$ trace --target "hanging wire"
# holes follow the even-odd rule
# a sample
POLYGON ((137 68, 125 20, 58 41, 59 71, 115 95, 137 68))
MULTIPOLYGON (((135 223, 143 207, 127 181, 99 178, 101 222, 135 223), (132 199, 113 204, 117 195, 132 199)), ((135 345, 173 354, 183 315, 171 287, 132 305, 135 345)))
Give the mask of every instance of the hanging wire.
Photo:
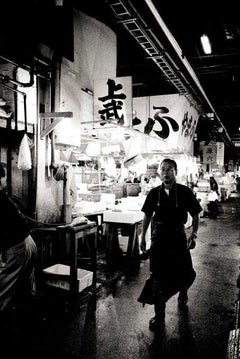
POLYGON ((24 214, 23 215, 25 218, 26 219, 36 224, 52 227, 63 226, 61 225, 66 225, 66 223, 64 222, 56 223, 52 223, 48 222, 48 223, 35 220, 35 219, 24 214))

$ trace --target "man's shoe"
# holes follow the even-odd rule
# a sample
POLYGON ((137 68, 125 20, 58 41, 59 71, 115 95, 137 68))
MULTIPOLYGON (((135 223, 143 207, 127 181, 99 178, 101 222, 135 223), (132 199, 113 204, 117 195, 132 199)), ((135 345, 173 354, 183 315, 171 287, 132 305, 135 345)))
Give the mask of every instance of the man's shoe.
POLYGON ((178 304, 179 306, 183 306, 187 305, 188 299, 187 291, 180 291, 179 293, 178 300, 178 304))
POLYGON ((160 329, 164 326, 165 322, 165 318, 163 315, 161 318, 157 318, 156 316, 152 318, 151 318, 149 322, 149 329, 153 331, 160 329))

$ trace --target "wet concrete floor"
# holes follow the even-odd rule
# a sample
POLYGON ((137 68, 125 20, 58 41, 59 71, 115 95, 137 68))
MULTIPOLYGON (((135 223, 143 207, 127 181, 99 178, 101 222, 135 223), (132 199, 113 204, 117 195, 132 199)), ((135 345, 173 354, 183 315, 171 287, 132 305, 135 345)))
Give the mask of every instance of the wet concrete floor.
POLYGON ((155 333, 149 330, 148 325, 149 320, 154 314, 152 305, 143 306, 136 301, 145 281, 149 274, 149 260, 142 261, 115 274, 115 278, 104 282, 93 295, 79 298, 69 308, 59 296, 44 301, 44 307, 40 301, 31 315, 23 317, 11 317, 5 331, 5 346, 10 354, 22 354, 26 357, 38 358, 46 356, 53 358, 108 359, 156 359, 160 358, 175 359, 179 358, 190 359, 221 359, 226 357, 229 332, 235 327, 235 302, 238 297, 238 290, 236 283, 240 262, 240 198, 238 194, 233 194, 226 202, 222 203, 223 211, 217 219, 201 218, 196 248, 191 251, 194 267, 197 273, 196 279, 189 291, 189 300, 187 308, 179 309, 177 305, 177 296, 172 297, 167 303, 165 325, 162 329, 155 333))

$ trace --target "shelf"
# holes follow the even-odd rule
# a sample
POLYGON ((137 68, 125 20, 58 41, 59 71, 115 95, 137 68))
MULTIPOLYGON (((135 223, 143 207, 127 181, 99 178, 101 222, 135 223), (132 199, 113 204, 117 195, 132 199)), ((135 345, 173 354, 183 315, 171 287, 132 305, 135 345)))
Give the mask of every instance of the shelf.
POLYGON ((53 121, 41 132, 40 137, 42 139, 47 136, 50 132, 52 132, 57 125, 65 118, 71 118, 73 117, 73 113, 71 112, 48 112, 44 113, 40 113, 39 116, 40 119, 53 119, 53 121))

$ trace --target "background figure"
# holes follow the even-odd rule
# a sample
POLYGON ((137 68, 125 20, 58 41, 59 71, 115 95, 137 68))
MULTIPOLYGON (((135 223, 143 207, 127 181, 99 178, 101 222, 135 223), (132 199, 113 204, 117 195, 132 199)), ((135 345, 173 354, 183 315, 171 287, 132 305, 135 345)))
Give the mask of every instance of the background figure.
POLYGON ((219 213, 218 205, 219 203, 218 199, 218 195, 217 195, 216 191, 211 190, 209 194, 208 195, 208 200, 209 202, 207 206, 209 213, 208 211, 208 216, 211 218, 216 219, 219 213))
POLYGON ((176 183, 177 165, 175 161, 170 159, 164 159, 160 167, 161 185, 152 189, 148 194, 142 209, 144 213, 142 236, 140 247, 143 252, 146 251, 146 231, 151 221, 152 229, 150 256, 150 286, 147 281, 147 296, 144 298, 144 288, 138 300, 143 303, 154 304, 155 316, 150 320, 149 325, 150 329, 155 330, 164 323, 166 303, 170 297, 179 292, 178 300, 179 306, 185 306, 188 300, 187 290, 192 284, 195 278, 196 274, 192 266, 192 262, 189 249, 194 248, 197 235, 199 220, 199 214, 202 209, 196 197, 190 188, 184 185, 176 183), (192 232, 188 238, 186 237, 185 226, 188 216, 189 212, 192 218, 192 232), (149 291, 149 286, 153 289, 149 291))
POLYGON ((240 178, 238 174, 237 174, 235 178, 236 188, 237 192, 240 192, 240 178))
MULTIPOLYGON (((2 261, 0 271, 0 313, 3 314, 15 298, 26 300, 36 293, 36 287, 34 271, 37 253, 37 248, 30 234, 30 228, 25 218, 4 189, 0 186, 0 225, 1 229, 0 244, 0 252, 2 257, 2 261)), ((0 163, 0 174, 1 178, 5 176, 5 171, 3 165, 0 163)))
POLYGON ((133 171, 129 170, 127 175, 127 179, 126 177, 125 183, 134 183, 135 173, 133 171))
POLYGON ((208 198, 209 204, 207 205, 209 213, 208 212, 209 217, 214 219, 217 218, 217 217, 219 213, 218 204, 219 206, 219 199, 220 193, 219 193, 217 181, 215 180, 213 176, 212 175, 209 179, 210 187, 210 192, 208 196, 208 198))
POLYGON ((153 173, 150 178, 148 183, 149 187, 149 190, 156 187, 160 185, 161 183, 160 175, 156 172, 157 173, 153 173))
POLYGON ((210 188, 211 190, 216 192, 219 197, 218 185, 217 182, 213 176, 212 175, 209 179, 210 184, 210 188))

